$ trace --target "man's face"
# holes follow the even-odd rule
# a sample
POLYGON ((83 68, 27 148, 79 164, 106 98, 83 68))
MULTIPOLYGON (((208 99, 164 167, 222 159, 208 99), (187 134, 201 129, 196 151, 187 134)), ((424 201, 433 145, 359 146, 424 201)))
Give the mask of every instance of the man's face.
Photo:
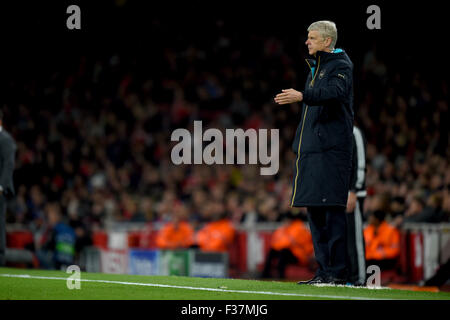
POLYGON ((308 34, 308 38, 306 42, 304 43, 307 45, 308 49, 310 55, 315 55, 317 51, 329 51, 327 48, 329 44, 328 42, 330 42, 329 37, 328 39, 324 39, 320 36, 319 32, 315 30, 311 30, 308 34))

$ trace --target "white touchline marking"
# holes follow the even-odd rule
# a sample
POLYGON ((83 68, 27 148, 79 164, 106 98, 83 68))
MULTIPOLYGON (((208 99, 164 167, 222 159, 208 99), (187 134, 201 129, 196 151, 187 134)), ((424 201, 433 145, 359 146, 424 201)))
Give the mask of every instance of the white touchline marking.
POLYGON ((315 284, 312 286, 321 287, 343 287, 356 289, 360 289, 379 290, 391 290, 393 289, 389 287, 375 286, 358 286, 348 285, 334 284, 330 284, 325 283, 321 284, 315 284))
MULTIPOLYGON (((258 291, 236 290, 209 288, 196 287, 184 286, 168 285, 160 284, 144 283, 130 282, 107 280, 79 279, 81 280, 79 281, 90 282, 107 283, 111 284, 132 285, 142 286, 157 287, 174 288, 191 290, 210 291, 222 292, 239 293, 260 294, 267 295, 288 296, 311 297, 330 299, 339 299, 362 300, 397 300, 399 299, 379 298, 362 297, 354 296, 345 296, 323 295, 306 294, 296 293, 286 293, 276 292, 258 291)), ((22 278, 27 279, 61 280, 67 281, 68 278, 60 277, 33 276, 25 274, 0 274, 0 277, 22 278)))

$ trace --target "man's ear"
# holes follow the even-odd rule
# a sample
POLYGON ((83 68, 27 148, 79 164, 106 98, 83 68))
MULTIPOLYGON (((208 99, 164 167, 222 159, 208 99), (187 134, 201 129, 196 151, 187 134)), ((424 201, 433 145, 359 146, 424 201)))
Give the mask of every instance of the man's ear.
POLYGON ((325 37, 325 44, 326 48, 329 48, 331 44, 332 40, 332 39, 331 37, 327 37, 326 39, 325 37))

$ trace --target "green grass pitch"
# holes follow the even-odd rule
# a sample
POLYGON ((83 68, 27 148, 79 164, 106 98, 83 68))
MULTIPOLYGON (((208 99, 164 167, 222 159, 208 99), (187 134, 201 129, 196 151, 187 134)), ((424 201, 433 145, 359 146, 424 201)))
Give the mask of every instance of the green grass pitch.
POLYGON ((81 288, 69 290, 67 286, 67 279, 70 275, 61 271, 52 271, 6 268, 0 268, 0 300, 51 300, 55 299, 62 300, 178 300, 283 300, 299 299, 314 300, 319 299, 332 300, 337 299, 354 300, 391 299, 424 300, 450 300, 450 293, 446 292, 436 293, 389 289, 371 289, 365 288, 300 286, 293 282, 286 282, 228 279, 200 278, 169 276, 146 276, 91 273, 81 272, 81 288))

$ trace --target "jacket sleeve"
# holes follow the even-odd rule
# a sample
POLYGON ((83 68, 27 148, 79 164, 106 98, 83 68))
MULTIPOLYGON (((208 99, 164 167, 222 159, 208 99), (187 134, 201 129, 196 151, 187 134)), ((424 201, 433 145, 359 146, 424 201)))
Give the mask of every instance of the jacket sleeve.
POLYGON ((207 225, 202 228, 203 229, 198 230, 196 234, 195 235, 195 243, 201 248, 207 245, 209 241, 209 238, 208 225, 207 225))
POLYGON ((286 226, 281 226, 274 231, 272 235, 270 245, 271 243, 271 248, 275 250, 281 250, 290 246, 290 240, 288 234, 288 230, 286 226))
POLYGON ((232 238, 234 235, 234 230, 224 225, 220 226, 215 225, 211 226, 207 226, 200 230, 197 234, 197 242, 201 250, 208 251, 212 251, 223 252, 227 250, 233 239, 232 238))
POLYGON ((168 229, 166 224, 162 229, 159 230, 156 237, 156 244, 158 248, 165 249, 170 247, 167 237, 168 235, 168 229))
POLYGON ((183 243, 182 246, 187 247, 189 247, 194 244, 194 231, 190 225, 186 224, 185 228, 183 229, 184 231, 183 243))
POLYGON ((14 143, 9 141, 4 140, 0 144, 0 156, 3 160, 3 165, 0 169, 0 185, 4 188, 4 192, 7 194, 14 192, 12 188, 11 190, 12 176, 15 165, 15 157, 16 147, 14 143))
MULTIPOLYGON (((342 102, 346 102, 349 98, 349 89, 351 85, 352 79, 352 71, 350 66, 346 64, 342 63, 329 75, 329 79, 327 84, 323 86, 314 88, 314 87, 305 89, 303 93, 303 100, 306 104, 311 105, 315 105, 320 104, 325 101, 333 100, 337 100, 342 102)), ((320 70, 316 71, 320 73, 320 70)))
POLYGON ((357 154, 356 143, 354 135, 353 136, 353 146, 352 163, 352 167, 350 181, 350 191, 352 192, 356 192, 357 190, 356 185, 357 177, 358 163, 357 154))
POLYGON ((400 235, 398 230, 394 229, 393 229, 385 236, 386 244, 382 250, 382 255, 383 259, 394 259, 398 257, 400 253, 400 235))
POLYGON ((301 264, 306 264, 313 253, 313 248, 312 237, 310 233, 306 228, 302 227, 297 227, 295 231, 292 235, 292 240, 290 248, 301 264))
POLYGON ((378 260, 389 259, 395 259, 399 256, 400 252, 400 236, 399 231, 394 228, 378 232, 380 233, 375 237, 372 240, 368 245, 367 249, 367 259, 374 259, 378 260))

